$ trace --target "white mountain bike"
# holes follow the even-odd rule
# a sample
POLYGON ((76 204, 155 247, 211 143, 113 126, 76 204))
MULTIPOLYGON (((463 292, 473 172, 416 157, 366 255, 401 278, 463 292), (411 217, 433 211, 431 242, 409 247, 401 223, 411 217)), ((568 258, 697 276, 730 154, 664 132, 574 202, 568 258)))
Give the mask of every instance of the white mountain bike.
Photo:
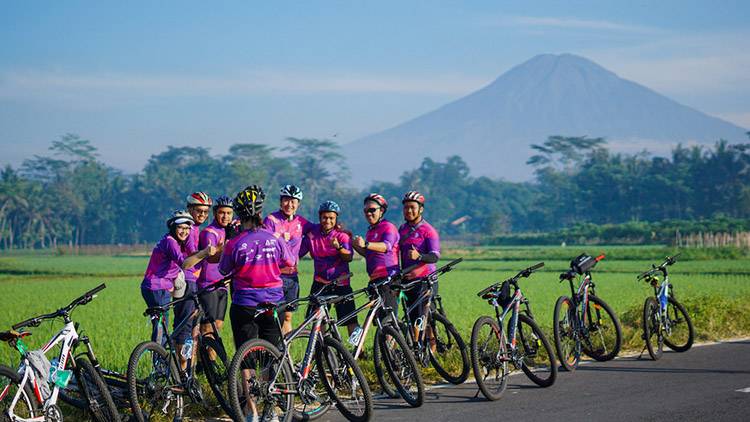
POLYGON ((75 307, 89 303, 99 291, 103 290, 106 286, 102 284, 72 302, 67 306, 52 313, 31 318, 14 325, 12 330, 0 333, 0 341, 6 341, 21 354, 21 364, 17 371, 0 365, 0 422, 51 422, 63 421, 63 415, 57 403, 60 392, 73 374, 86 400, 92 418, 97 421, 119 421, 119 415, 106 385, 95 366, 97 361, 88 338, 77 333, 78 324, 72 321, 70 314, 75 307), (16 331, 26 327, 35 327, 40 325, 42 321, 63 318, 65 325, 41 350, 41 354, 29 351, 22 339, 32 333, 16 331), (49 369, 50 377, 46 379, 40 376, 39 369, 45 366, 46 359, 44 355, 57 346, 61 345, 58 357, 54 359, 49 369), (75 349, 80 343, 86 344, 86 352, 74 357, 75 349))

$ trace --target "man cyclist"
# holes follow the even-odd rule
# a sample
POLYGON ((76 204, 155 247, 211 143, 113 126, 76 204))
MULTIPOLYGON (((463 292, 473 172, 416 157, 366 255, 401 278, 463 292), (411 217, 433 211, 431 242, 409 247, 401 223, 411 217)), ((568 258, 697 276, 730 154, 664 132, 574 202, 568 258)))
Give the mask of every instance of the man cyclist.
MULTIPOLYGON (((213 209, 213 222, 201 231, 199 241, 199 247, 204 248, 210 245, 215 246, 221 251, 226 241, 226 235, 225 230, 232 221, 233 217, 232 199, 227 196, 223 195, 216 199, 213 209)), ((201 303, 206 312, 201 324, 200 330, 202 334, 212 333, 211 320, 216 326, 217 330, 221 330, 226 313, 227 303, 227 289, 222 287, 200 295, 201 303)), ((221 252, 209 257, 202 262, 200 273, 197 284, 202 289, 223 278, 218 268, 218 263, 221 256, 221 252)))
MULTIPOLYGON (((280 209, 268 215, 262 224, 277 237, 285 241, 294 257, 294 261, 287 267, 281 268, 281 274, 284 290, 284 300, 288 302, 297 299, 299 295, 299 282, 297 265, 302 236, 309 229, 311 222, 296 214, 303 196, 301 189, 295 185, 285 185, 280 190, 280 209)), ((294 309, 290 309, 284 313, 282 330, 284 334, 291 330, 292 317, 294 309)))
MULTIPOLYGON (((425 197, 417 191, 410 191, 405 194, 402 201, 404 222, 399 229, 400 240, 399 246, 402 269, 416 265, 415 269, 403 276, 406 281, 426 276, 437 269, 435 263, 440 259, 440 244, 438 232, 423 218, 425 197)), ((407 308, 417 300, 424 291, 416 288, 405 292, 407 308)), ((415 321, 424 314, 423 306, 417 306, 410 314, 411 321, 415 321)), ((433 293, 437 293, 437 282, 433 287, 433 293)), ((431 337, 429 332, 427 337, 431 337)))
MULTIPOLYGON (((353 248, 365 258, 367 271, 370 278, 370 283, 376 283, 399 273, 398 250, 399 234, 395 225, 383 218, 389 205, 382 195, 373 192, 364 199, 364 214, 369 227, 365 237, 356 236, 353 241, 353 248)), ((397 312, 396 298, 388 285, 381 287, 381 293, 384 298, 385 304, 397 312)))

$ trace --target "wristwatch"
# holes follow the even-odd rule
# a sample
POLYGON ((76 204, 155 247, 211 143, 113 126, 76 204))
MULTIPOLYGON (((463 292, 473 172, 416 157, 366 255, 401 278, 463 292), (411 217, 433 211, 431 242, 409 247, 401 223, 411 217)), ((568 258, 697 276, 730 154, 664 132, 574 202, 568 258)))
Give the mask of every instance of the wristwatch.
POLYGON ((370 243, 369 241, 365 241, 364 245, 364 249, 367 250, 370 243))

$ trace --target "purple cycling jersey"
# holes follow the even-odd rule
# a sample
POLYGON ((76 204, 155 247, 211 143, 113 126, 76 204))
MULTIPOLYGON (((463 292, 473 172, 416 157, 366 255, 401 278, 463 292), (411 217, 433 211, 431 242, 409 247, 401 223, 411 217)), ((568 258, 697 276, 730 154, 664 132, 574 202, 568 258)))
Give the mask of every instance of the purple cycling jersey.
POLYGON ((298 254, 301 246, 302 235, 310 229, 311 223, 303 217, 295 215, 290 221, 281 210, 279 210, 268 215, 264 221, 264 225, 268 230, 277 235, 281 239, 285 239, 284 235, 288 233, 291 238, 286 242, 295 258, 291 265, 281 269, 282 274, 289 275, 297 275, 298 254))
MULTIPOLYGON (((335 237, 343 248, 352 253, 352 249, 350 237, 347 233, 334 228, 329 233, 323 233, 321 226, 318 224, 313 224, 311 229, 303 236, 299 254, 300 258, 309 252, 314 261, 314 280, 325 284, 329 283, 344 274, 349 273, 349 263, 343 260, 339 252, 331 243, 335 237)), ((345 280, 341 280, 340 285, 348 286, 350 281, 348 278, 345 280)))
POLYGON ((142 282, 141 287, 152 291, 159 290, 172 290, 174 282, 187 255, 187 249, 179 244, 170 234, 165 234, 163 238, 157 243, 153 250, 142 282))
POLYGON ((288 247, 284 241, 276 238, 270 231, 262 228, 247 230, 230 240, 225 246, 219 265, 219 271, 225 275, 233 273, 232 284, 232 302, 237 305, 248 306, 256 306, 261 303, 266 302, 279 303, 283 298, 283 285, 280 275, 280 267, 292 263, 296 257, 292 256, 288 247))
POLYGON ((383 253, 377 252, 367 249, 365 256, 367 271, 371 280, 377 279, 394 275, 399 272, 398 251, 399 234, 395 225, 386 220, 381 220, 380 222, 370 227, 366 234, 365 240, 370 243, 381 242, 385 243, 387 250, 383 253))
MULTIPOLYGON (((199 240, 200 226, 196 225, 192 225, 190 230, 189 235, 186 241, 186 245, 187 255, 191 255, 195 253, 199 250, 198 248, 199 240)), ((201 267, 199 263, 198 265, 192 267, 184 270, 186 282, 196 282, 198 278, 201 271, 201 267)))
MULTIPOLYGON (((201 251, 210 245, 218 247, 224 243, 225 239, 225 229, 214 221, 201 231, 198 246, 201 251)), ((223 278, 223 277, 218 268, 219 263, 209 263, 207 259, 201 262, 201 267, 200 274, 197 281, 199 288, 203 288, 210 284, 223 278)))
POLYGON ((404 223, 399 229, 400 238, 399 245, 401 260, 401 265, 403 269, 416 264, 422 264, 408 274, 404 278, 411 279, 425 276, 437 269, 435 264, 420 263, 420 261, 410 259, 409 254, 414 247, 420 254, 433 253, 440 257, 440 245, 439 236, 436 230, 428 223, 423 218, 420 222, 413 226, 408 223, 404 223))

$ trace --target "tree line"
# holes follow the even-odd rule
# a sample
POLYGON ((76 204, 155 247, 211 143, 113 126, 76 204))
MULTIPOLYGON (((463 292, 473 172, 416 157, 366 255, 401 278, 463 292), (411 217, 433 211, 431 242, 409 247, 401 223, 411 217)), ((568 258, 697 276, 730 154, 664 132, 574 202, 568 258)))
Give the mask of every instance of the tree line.
POLYGON ((396 222, 400 221, 400 199, 404 192, 417 189, 427 196, 426 218, 446 236, 476 235, 489 237, 518 232, 548 232, 587 223, 612 224, 637 221, 690 220, 720 216, 743 218, 750 217, 750 144, 730 144, 721 140, 711 147, 677 146, 667 158, 646 153, 626 154, 611 152, 602 138, 552 136, 540 144, 531 145, 535 153, 527 163, 535 168, 535 180, 519 183, 471 175, 469 166, 457 155, 440 162, 426 157, 418 168, 405 170, 397 182, 374 182, 363 191, 347 184, 349 173, 338 144, 326 139, 288 138, 283 148, 253 143, 233 144, 225 155, 214 155, 205 147, 171 147, 151 157, 141 172, 126 175, 101 161, 93 143, 72 133, 52 142, 48 154, 34 156, 16 167, 6 166, 0 174, 0 249, 37 248, 99 244, 133 244, 156 241, 165 231, 164 221, 172 210, 184 207, 185 196, 196 190, 206 191, 213 197, 224 194, 231 196, 248 184, 259 183, 269 192, 268 212, 275 210, 279 186, 290 183, 301 186, 305 195, 299 213, 314 220, 319 202, 330 199, 338 202, 343 210, 339 220, 358 234, 366 230, 361 211, 361 200, 367 193, 376 191, 386 196, 391 204, 387 217, 396 222))

